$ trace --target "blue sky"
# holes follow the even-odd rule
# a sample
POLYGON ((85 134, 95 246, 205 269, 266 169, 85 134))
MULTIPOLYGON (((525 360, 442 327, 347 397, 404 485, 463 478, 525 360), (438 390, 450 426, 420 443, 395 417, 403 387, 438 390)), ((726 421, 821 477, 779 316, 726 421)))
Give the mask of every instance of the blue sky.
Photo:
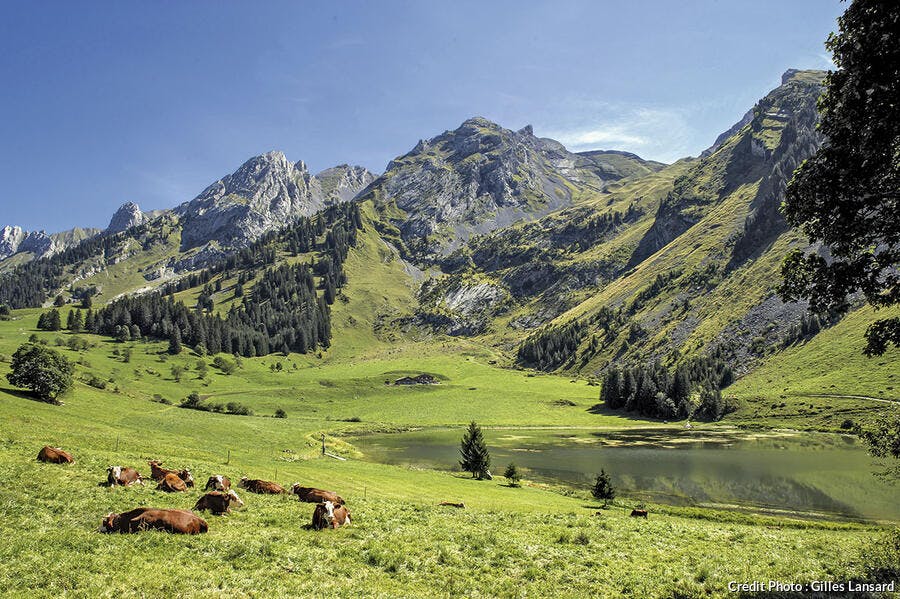
POLYGON ((834 0, 609 1, 295 2, 3 2, 0 28, 0 223, 53 231, 79 226, 105 226, 112 212, 125 201, 135 201, 144 209, 167 208, 188 200, 253 155, 280 148, 292 160, 304 160, 314 172, 341 163, 360 164, 380 173, 390 159, 411 149, 417 141, 456 127, 469 116, 484 116, 514 130, 531 123, 537 135, 557 138, 571 149, 623 149, 666 162, 700 152, 775 85, 786 68, 828 68, 831 62, 822 44, 846 5, 834 0))

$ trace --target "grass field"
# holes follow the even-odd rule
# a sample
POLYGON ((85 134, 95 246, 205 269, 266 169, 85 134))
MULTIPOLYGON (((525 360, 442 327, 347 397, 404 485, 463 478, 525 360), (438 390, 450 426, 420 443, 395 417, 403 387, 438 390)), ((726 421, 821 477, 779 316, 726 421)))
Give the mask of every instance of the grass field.
MULTIPOLYGON (((80 353, 61 347, 60 351, 76 362, 78 379, 91 375, 109 381, 105 391, 79 382, 59 406, 38 402, 2 381, 0 389, 0 525, 0 586, 5 594, 24 596, 218 596, 283 596, 307 593, 325 597, 366 596, 713 596, 726 594, 728 580, 770 579, 808 581, 863 575, 855 557, 884 533, 881 527, 784 519, 695 509, 653 508, 649 521, 628 518, 629 500, 601 513, 585 490, 556 490, 539 485, 509 488, 503 479, 477 482, 461 474, 389 466, 352 459, 356 450, 343 440, 346 433, 465 423, 473 418, 490 425, 649 426, 647 422, 589 412, 599 390, 583 381, 497 368, 490 352, 466 344, 410 343, 396 349, 386 344, 359 358, 299 356, 248 359, 230 376, 212 368, 200 379, 194 354, 163 357, 164 344, 122 344, 92 335, 80 335, 92 346, 80 353), (354 525, 338 531, 307 531, 313 507, 284 498, 241 495, 248 505, 227 518, 208 516, 211 532, 198 538, 179 538, 160 533, 103 536, 96 532, 101 515, 142 505, 190 508, 200 494, 168 495, 148 487, 109 489, 102 485, 107 465, 119 464, 147 471, 146 461, 157 458, 169 466, 189 467, 201 484, 210 474, 243 475, 334 489, 347 499, 354 525), (192 411, 153 401, 156 394, 176 403, 194 389, 213 402, 238 401, 254 409, 255 417, 192 411), (33 458, 44 443, 73 450, 78 462, 68 466, 41 464, 33 458), (442 380, 439 385, 408 388, 384 384, 410 372, 430 372, 442 380), (352 458, 345 462, 319 457, 319 435, 326 432, 330 450, 352 458), (466 502, 465 510, 436 506, 442 500, 466 502), (179 383, 170 374, 173 364, 188 369, 179 383), (270 417, 279 406, 289 413, 285 420, 270 417), (125 346, 132 349, 129 363, 122 355, 125 346), (557 398, 575 404, 560 408, 557 398)), ((38 311, 16 311, 13 320, 0 323, 0 354, 8 356, 33 333, 38 311)), ((71 334, 38 332, 52 346, 71 334)), ((0 377, 9 370, 4 358, 0 377)))
POLYGON ((729 419, 738 423, 766 427, 789 426, 803 429, 838 430, 846 419, 866 425, 900 408, 900 348, 889 349, 883 356, 868 358, 862 352, 865 342, 863 334, 870 322, 900 314, 898 309, 876 311, 867 306, 848 315, 835 326, 821 332, 806 343, 789 348, 772 356, 758 368, 736 382, 725 392, 742 400, 744 406, 729 419))

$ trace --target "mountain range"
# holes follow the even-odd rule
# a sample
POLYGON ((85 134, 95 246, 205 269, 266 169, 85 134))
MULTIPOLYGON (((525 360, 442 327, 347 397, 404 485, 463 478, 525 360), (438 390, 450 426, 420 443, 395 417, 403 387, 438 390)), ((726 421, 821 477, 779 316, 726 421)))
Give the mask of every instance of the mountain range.
MULTIPOLYGON (((699 156, 664 164, 618 150, 572 153, 557 141, 536 136, 530 126, 513 131, 478 116, 416 145, 376 175, 359 166, 340 165, 312 175, 302 161, 292 162, 279 151, 256 156, 176 208, 146 212, 130 201, 117 210, 104 230, 80 229, 53 235, 6 226, 0 232, 0 287, 37 285, 35 293, 0 293, 0 301, 19 307, 49 305, 58 296, 72 302, 88 289, 100 303, 180 282, 179 297, 193 302, 199 290, 184 281, 208 268, 217 282, 212 305, 227 309, 235 274, 215 275, 227 257, 270 242, 274 263, 289 262, 296 253, 279 244, 276 233, 329 207, 353 201, 360 207, 362 233, 347 262, 344 304, 335 304, 334 345, 366 338, 370 344, 443 335, 471 337, 501 352, 512 363, 543 370, 598 375, 613 365, 655 361, 673 365, 691 356, 715 355, 740 375, 782 348, 810 337, 805 304, 784 304, 775 293, 782 258, 791 247, 809 247, 785 222, 778 210, 793 169, 820 147, 816 107, 824 72, 788 70, 780 83, 699 156)), ((254 281, 258 269, 249 269, 241 281, 254 281)))

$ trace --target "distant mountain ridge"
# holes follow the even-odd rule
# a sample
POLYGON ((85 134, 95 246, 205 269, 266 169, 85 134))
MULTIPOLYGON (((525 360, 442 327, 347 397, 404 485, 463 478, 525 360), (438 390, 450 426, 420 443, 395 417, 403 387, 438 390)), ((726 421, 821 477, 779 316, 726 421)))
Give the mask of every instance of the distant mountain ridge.
POLYGON ((386 170, 359 198, 364 201, 370 199, 383 209, 387 219, 397 228, 397 244, 414 260, 434 260, 453 251, 472 236, 509 226, 523 219, 532 219, 569 205, 582 193, 601 191, 606 184, 638 171, 651 172, 660 166, 627 154, 583 155, 571 153, 560 142, 535 136, 530 125, 514 132, 483 118, 474 116, 456 129, 418 143, 410 152, 391 161, 386 170))
MULTIPOLYGON (((396 261, 410 295, 399 308, 352 321, 393 328, 406 334, 444 334, 473 337, 514 353, 527 340, 539 363, 521 353, 521 364, 545 369, 599 373, 610 364, 656 359, 667 361, 713 351, 743 373, 769 348, 788 343, 806 308, 800 304, 784 305, 774 293, 781 258, 789 247, 804 247, 804 240, 788 229, 777 208, 793 168, 818 147, 816 102, 824 72, 788 71, 780 85, 765 96, 701 156, 666 165, 613 149, 572 153, 556 141, 535 136, 531 126, 514 131, 480 117, 468 119, 457 128, 418 142, 412 150, 393 160, 378 178, 363 168, 341 165, 312 175, 303 162, 291 162, 279 151, 256 156, 175 209, 148 214, 129 202, 117 211, 107 230, 108 239, 52 267, 54 284, 42 297, 66 292, 66 284, 96 288, 102 301, 138 290, 148 291, 222 261, 272 232, 335 203, 354 201, 362 207, 364 238, 375 244, 355 259, 374 271, 396 261)), ((291 256, 277 247, 265 255, 276 263, 291 256)))
POLYGON ((24 231, 21 227, 8 225, 0 228, 0 261, 19 253, 28 253, 37 258, 51 256, 67 248, 78 244, 83 240, 99 233, 100 229, 86 228, 75 228, 58 233, 48 234, 44 231, 24 231))

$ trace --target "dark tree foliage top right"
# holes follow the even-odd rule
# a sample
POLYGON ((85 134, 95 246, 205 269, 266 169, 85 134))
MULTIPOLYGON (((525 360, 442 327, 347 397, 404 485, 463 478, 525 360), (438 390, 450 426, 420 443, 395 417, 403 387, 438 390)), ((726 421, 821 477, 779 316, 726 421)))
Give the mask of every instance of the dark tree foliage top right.
MULTIPOLYGON (((823 251, 808 253, 796 250, 786 257, 783 267, 784 280, 780 291, 785 300, 809 299, 811 310, 822 313, 847 311, 847 296, 860 290, 872 306, 885 307, 900 303, 900 129, 900 3, 877 0, 854 0, 839 21, 839 33, 830 35, 826 43, 837 69, 828 74, 819 104, 821 119, 819 128, 826 140, 818 152, 797 169, 787 189, 783 211, 788 221, 807 235, 811 242, 824 244, 823 251)), ((890 344, 900 347, 900 317, 880 319, 866 332, 868 355, 882 355, 890 344)))

